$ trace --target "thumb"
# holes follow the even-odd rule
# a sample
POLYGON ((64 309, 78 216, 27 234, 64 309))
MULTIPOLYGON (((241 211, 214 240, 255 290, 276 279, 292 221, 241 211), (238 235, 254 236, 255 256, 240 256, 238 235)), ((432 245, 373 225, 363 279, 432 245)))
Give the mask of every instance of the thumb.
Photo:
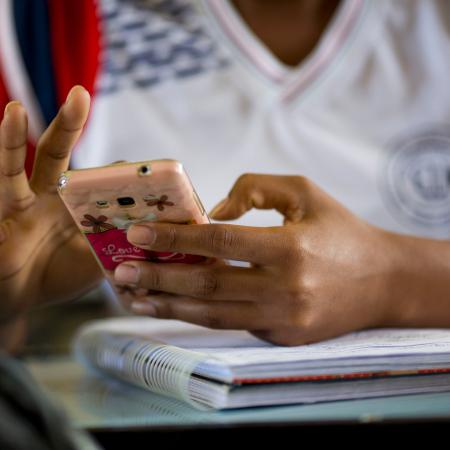
POLYGON ((303 219, 306 212, 308 203, 308 191, 306 188, 307 180, 299 176, 283 176, 252 174, 245 174, 240 177, 234 185, 227 198, 221 201, 210 213, 210 217, 215 220, 231 220, 239 218, 248 211, 254 208, 259 209, 274 209, 281 213, 285 219, 285 223, 296 223, 303 219))

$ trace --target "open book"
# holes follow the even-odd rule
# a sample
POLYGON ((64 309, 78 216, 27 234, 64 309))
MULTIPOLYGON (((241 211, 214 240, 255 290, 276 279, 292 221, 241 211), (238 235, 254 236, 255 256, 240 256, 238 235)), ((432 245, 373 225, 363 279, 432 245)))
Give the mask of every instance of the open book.
POLYGON ((243 331, 212 330, 182 322, 134 317, 102 320, 90 323, 81 328, 75 339, 75 351, 81 361, 88 366, 153 391, 183 400, 198 408, 207 407, 218 409, 301 403, 430 392, 450 391, 450 329, 383 329, 358 332, 323 342, 295 347, 281 347, 262 341, 243 331))

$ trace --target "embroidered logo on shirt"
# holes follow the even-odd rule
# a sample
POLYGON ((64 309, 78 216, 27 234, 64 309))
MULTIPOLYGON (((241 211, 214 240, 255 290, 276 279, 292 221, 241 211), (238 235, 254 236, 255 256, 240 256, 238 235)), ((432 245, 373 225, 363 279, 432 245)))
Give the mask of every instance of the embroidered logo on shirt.
POLYGON ((104 32, 104 49, 101 62, 102 72, 99 81, 98 92, 106 94, 128 87, 148 88, 168 80, 191 77, 209 70, 219 69, 227 65, 227 61, 215 43, 204 30, 201 17, 188 0, 100 0, 102 15, 101 19, 104 32))
POLYGON ((396 141, 390 145, 391 150, 382 167, 381 178, 382 193, 390 210, 395 217, 407 226, 413 229, 419 229, 433 237, 450 237, 450 124, 449 126, 426 130, 396 141))

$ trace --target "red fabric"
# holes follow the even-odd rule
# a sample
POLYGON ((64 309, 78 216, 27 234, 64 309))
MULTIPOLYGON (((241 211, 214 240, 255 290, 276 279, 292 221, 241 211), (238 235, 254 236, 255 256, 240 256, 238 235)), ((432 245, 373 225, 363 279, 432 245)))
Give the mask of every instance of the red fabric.
POLYGON ((28 177, 32 176, 31 175, 34 162, 35 152, 35 145, 29 141, 28 144, 27 154, 25 162, 25 167, 28 177))
POLYGON ((50 33, 52 45, 53 60, 57 94, 59 103, 63 103, 71 87, 76 84, 82 85, 93 95, 95 82, 99 64, 100 41, 99 22, 95 0, 81 0, 71 1, 49 0, 50 33))
MULTIPOLYGON (((9 96, 2 78, 1 73, 0 74, 0 105, 1 117, 3 117, 3 112, 5 107, 9 100, 9 96)), ((1 65, 0 68, 1 70, 1 65)))
MULTIPOLYGON (((99 66, 100 40, 99 24, 95 0, 81 0, 71 1, 49 0, 49 8, 50 30, 57 97, 60 105, 64 103, 67 94, 73 85, 81 83, 92 95, 99 66)), ((5 84, 2 79, 0 66, 0 117, 3 117, 3 110, 10 99, 5 84)), ((28 175, 31 175, 35 152, 35 146, 29 142, 25 166, 28 175)))

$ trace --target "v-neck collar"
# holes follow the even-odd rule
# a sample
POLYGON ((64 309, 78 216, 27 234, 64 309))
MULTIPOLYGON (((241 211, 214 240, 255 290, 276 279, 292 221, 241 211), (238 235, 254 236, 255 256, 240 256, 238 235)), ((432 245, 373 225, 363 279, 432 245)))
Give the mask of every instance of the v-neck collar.
POLYGON ((203 9, 212 18, 224 37, 227 44, 240 60, 264 77, 267 81, 280 89, 282 98, 286 101, 292 100, 302 92, 317 78, 324 72, 348 41, 360 20, 367 5, 367 0, 342 0, 336 12, 324 31, 319 41, 309 55, 295 67, 287 66, 277 58, 252 31, 229 0, 202 0, 203 9))

